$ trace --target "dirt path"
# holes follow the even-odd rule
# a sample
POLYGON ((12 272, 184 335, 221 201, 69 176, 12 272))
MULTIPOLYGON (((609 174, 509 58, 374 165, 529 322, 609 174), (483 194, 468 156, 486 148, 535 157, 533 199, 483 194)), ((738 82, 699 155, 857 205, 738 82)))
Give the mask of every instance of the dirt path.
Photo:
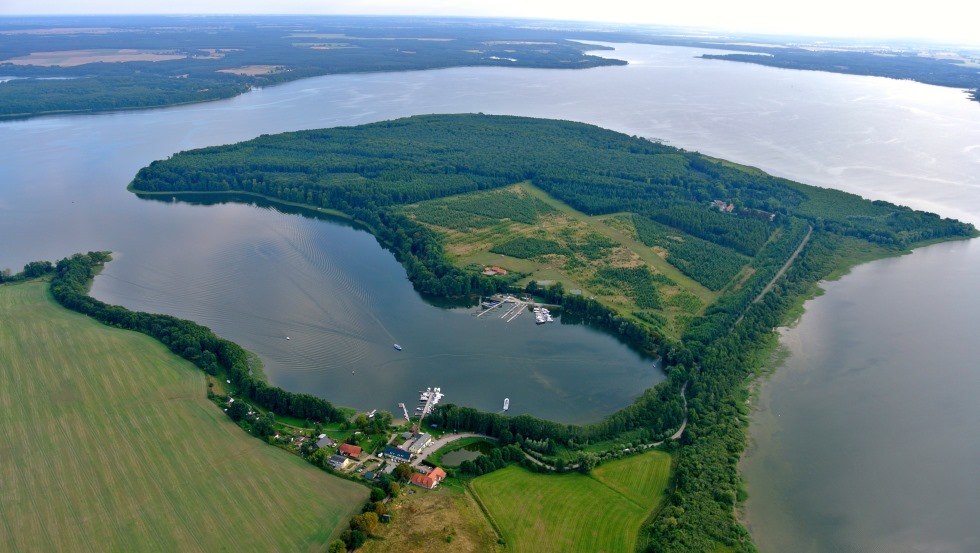
MULTIPOLYGON (((684 405, 684 418, 678 430, 667 439, 652 443, 638 446, 633 449, 647 449, 660 446, 667 441, 676 441, 682 436, 688 423, 688 408, 686 398, 686 390, 688 383, 686 382, 682 385, 681 395, 684 405)), ((556 470, 554 466, 545 463, 535 458, 526 452, 524 452, 525 457, 533 463, 552 471, 556 470)), ((573 470, 577 469, 579 465, 577 463, 566 466, 569 470, 573 470)))
POLYGON ((812 226, 809 226, 807 234, 803 239, 800 244, 786 262, 779 270, 773 278, 753 301, 753 303, 758 303, 774 286, 776 282, 789 268, 796 259, 809 240, 812 234, 812 226))

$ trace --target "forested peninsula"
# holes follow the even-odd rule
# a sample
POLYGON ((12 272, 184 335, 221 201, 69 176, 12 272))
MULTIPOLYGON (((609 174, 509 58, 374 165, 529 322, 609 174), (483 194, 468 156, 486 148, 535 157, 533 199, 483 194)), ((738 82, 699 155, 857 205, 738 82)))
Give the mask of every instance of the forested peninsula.
POLYGON ((809 186, 644 139, 574 122, 487 115, 430 115, 364 125, 262 136, 242 143, 182 152, 141 169, 130 186, 135 193, 170 196, 184 192, 251 193, 286 202, 342 211, 365 224, 405 267, 408 277, 420 292, 447 297, 521 288, 561 304, 564 317, 588 319, 663 357, 667 380, 640 395, 633 404, 597 423, 580 426, 560 424, 524 415, 509 417, 451 405, 437 408, 433 421, 529 445, 539 458, 556 465, 590 444, 661 441, 687 422, 677 450, 672 489, 663 508, 643 530, 647 551, 755 550, 747 531, 735 520, 734 507, 743 496, 736 464, 745 446, 748 387, 776 341, 774 330, 801 301, 814 293, 817 281, 864 260, 901 253, 928 242, 977 236, 972 225, 843 192, 809 186), (624 303, 568 291, 559 284, 544 287, 520 274, 502 278, 484 275, 480 267, 462 264, 453 247, 458 237, 503 221, 509 225, 508 254, 516 263, 558 258, 570 275, 599 290, 621 287, 624 303), (563 212, 596 225, 578 235, 559 232, 551 238, 521 232, 563 212), (694 304, 682 317, 673 304, 694 304))
POLYGON ((769 47, 755 47, 748 53, 704 54, 701 58, 749 63, 780 68, 829 72, 856 75, 875 76, 912 81, 939 86, 967 89, 972 100, 980 102, 980 70, 975 64, 956 59, 946 59, 921 55, 917 52, 890 52, 769 47))

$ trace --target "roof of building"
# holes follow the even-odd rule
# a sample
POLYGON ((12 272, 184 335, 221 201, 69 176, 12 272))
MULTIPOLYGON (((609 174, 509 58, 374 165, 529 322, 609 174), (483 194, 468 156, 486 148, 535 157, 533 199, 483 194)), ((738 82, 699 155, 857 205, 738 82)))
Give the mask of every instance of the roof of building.
POLYGON ((411 477, 410 483, 423 487, 430 489, 434 488, 438 481, 430 476, 418 473, 414 473, 411 477))
POLYGON ((427 475, 437 480, 441 480, 446 478, 447 474, 443 469, 439 467, 436 467, 427 475))
POLYGON ((363 474, 363 478, 370 481, 375 479, 375 473, 372 471, 368 471, 363 474))
POLYGON ((316 443, 317 446, 321 448, 329 446, 337 445, 335 441, 327 436, 322 436, 316 443))
POLYGON ((390 446, 388 446, 383 450, 383 454, 388 456, 395 457, 407 460, 411 458, 410 452, 390 446))
POLYGON ((340 445, 339 449, 340 453, 350 456, 357 457, 362 453, 362 448, 351 444, 344 443, 340 445))
POLYGON ((432 438, 429 434, 423 433, 416 436, 412 439, 408 440, 400 447, 409 451, 411 451, 414 449, 419 449, 431 442, 432 438))
POLYGON ((349 459, 343 456, 339 455, 332 455, 327 461, 332 465, 337 465, 342 466, 350 461, 349 459))

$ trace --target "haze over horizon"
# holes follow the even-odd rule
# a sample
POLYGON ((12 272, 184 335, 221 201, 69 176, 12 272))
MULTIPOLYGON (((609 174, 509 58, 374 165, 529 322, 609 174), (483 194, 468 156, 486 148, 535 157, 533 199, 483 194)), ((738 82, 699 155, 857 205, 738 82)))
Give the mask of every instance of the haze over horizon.
POLYGON ((126 0, 92 0, 81 4, 64 0, 5 0, 0 6, 0 16, 56 15, 336 15, 490 17, 686 27, 733 33, 860 39, 912 39, 948 44, 980 46, 980 33, 976 32, 975 18, 964 16, 963 3, 957 0, 935 0, 928 5, 887 3, 883 0, 828 0, 817 5, 807 6, 775 0, 745 0, 735 3, 718 0, 707 0, 693 4, 641 6, 630 0, 608 0, 598 5, 593 2, 563 2, 559 0, 498 0, 491 5, 449 0, 423 0, 411 3, 395 0, 340 0, 325 2, 313 0, 281 0, 271 4, 262 0, 152 0, 136 3, 126 0))

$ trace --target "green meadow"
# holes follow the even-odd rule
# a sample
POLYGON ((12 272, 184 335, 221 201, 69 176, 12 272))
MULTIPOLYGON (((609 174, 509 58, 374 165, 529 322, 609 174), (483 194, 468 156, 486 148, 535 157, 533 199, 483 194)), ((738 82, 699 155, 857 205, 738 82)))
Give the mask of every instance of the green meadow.
POLYGON ((652 451, 644 454, 608 462, 598 467, 589 475, 569 473, 559 475, 534 473, 515 465, 474 479, 471 488, 504 538, 508 550, 516 552, 548 552, 631 553, 635 551, 641 527, 663 500, 669 481, 671 458, 668 453, 652 451))

